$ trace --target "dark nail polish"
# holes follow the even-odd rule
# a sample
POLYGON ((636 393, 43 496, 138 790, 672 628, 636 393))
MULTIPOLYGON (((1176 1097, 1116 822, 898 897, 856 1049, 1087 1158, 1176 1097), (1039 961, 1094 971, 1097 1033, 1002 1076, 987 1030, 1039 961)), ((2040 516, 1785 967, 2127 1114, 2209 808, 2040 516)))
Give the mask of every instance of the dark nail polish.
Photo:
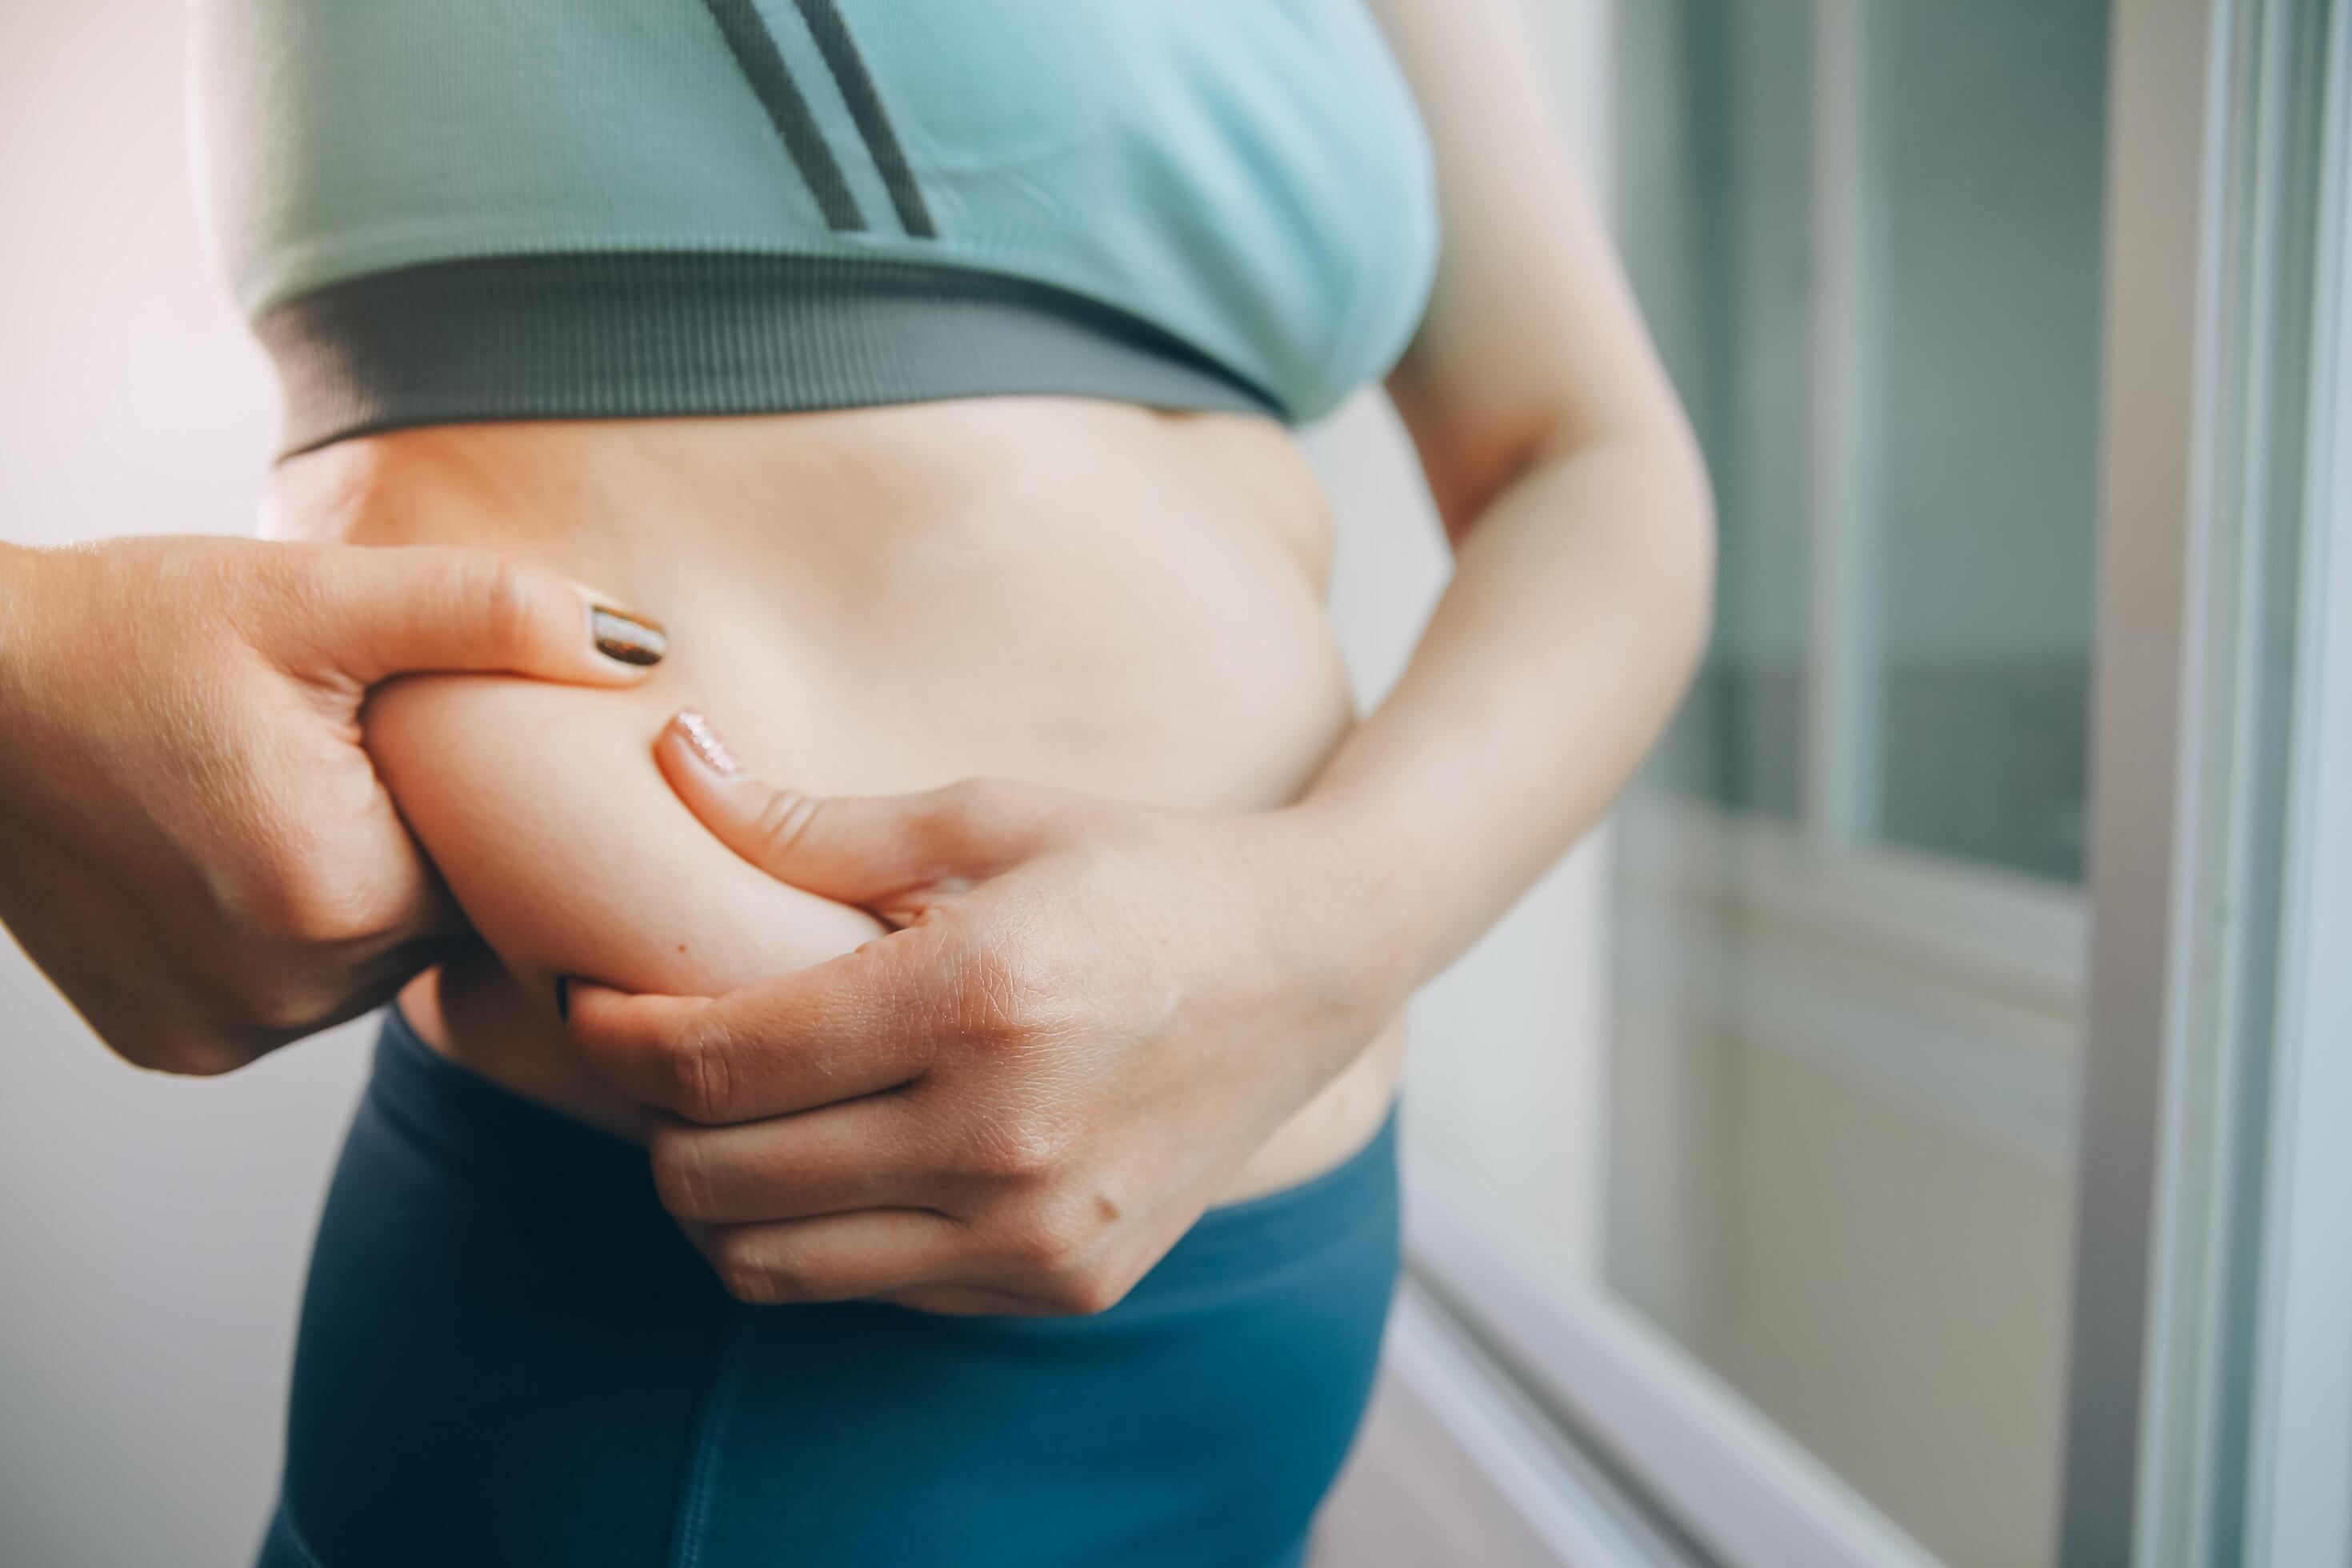
POLYGON ((599 605, 590 608, 591 632, 597 652, 617 662, 635 667, 649 667, 659 663, 667 654, 667 641, 666 630, 657 624, 616 609, 599 605))
POLYGON ((555 983, 555 1000, 560 1019, 568 1022, 570 976, 559 976, 555 983))

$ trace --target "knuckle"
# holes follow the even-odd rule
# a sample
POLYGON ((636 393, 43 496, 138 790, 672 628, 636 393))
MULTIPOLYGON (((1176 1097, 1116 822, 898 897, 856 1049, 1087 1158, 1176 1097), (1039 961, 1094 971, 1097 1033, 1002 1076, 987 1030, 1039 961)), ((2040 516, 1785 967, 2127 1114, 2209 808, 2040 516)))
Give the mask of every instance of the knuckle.
POLYGON ((265 1036, 283 1037, 307 1034, 316 1027, 326 1010, 307 996, 284 987, 273 987, 266 982, 248 987, 248 1001, 243 1011, 246 1024, 255 1032, 265 1036))
POLYGON ((1034 1182, 1047 1177, 1058 1169, 1070 1149, 1072 1135, 1067 1124, 1059 1118, 1036 1112, 1022 1112, 998 1117, 977 1149, 973 1163, 979 1174, 1003 1180, 1034 1182))
POLYGON ((1079 1270, 1082 1254, 1081 1241, 1073 1228, 1047 1215, 1031 1215, 1013 1228, 1003 1244, 1005 1258, 1018 1274, 1033 1287, 1052 1290, 1079 1270))
MULTIPOLYGON (((265 962, 247 965, 224 978, 216 994, 226 1012, 234 1016, 238 1032, 255 1043, 236 1058, 239 1061, 259 1054, 264 1041, 294 1037, 310 1032, 333 1009, 335 999, 320 994, 319 985, 296 977, 288 963, 265 962)), ((236 1054, 241 1047, 225 1040, 217 1047, 236 1054)))
POLYGON ((1094 1316, 1108 1310, 1125 1298, 1131 1284, 1121 1276, 1101 1268, 1081 1269, 1063 1276, 1045 1299, 1056 1311, 1067 1316, 1094 1316))
POLYGON ((750 1305, 780 1305, 786 1300, 777 1278, 768 1266, 754 1258, 744 1257, 724 1257, 716 1264, 717 1271, 723 1289, 734 1300, 750 1305))
POLYGON ((140 1037, 109 1041, 121 1056, 141 1068, 174 1076, 204 1078, 220 1076, 248 1063, 255 1053, 217 1034, 194 1029, 167 1028, 140 1037))
POLYGON ((1035 784, 995 775, 974 775, 956 780, 937 792, 929 826, 943 837, 968 838, 980 844, 999 841, 1034 821, 1039 814, 1041 795, 1035 784))
POLYGON ((1017 1205, 1003 1231, 1003 1250, 1008 1261, 1028 1280, 1055 1289, 1076 1276, 1088 1273, 1103 1250, 1105 1229, 1087 1205, 1049 1194, 1017 1205))
POLYGON ((780 788, 769 790, 752 821, 751 831, 754 849, 763 857, 777 860, 793 855, 806 837, 819 815, 820 805, 815 798, 795 790, 780 788))
POLYGON ((1068 1021, 1068 1010, 1055 967, 1031 945, 1019 940, 988 941, 963 964, 959 995, 961 1034, 976 1042, 1007 1047, 1027 1047, 1057 1038, 1068 1021))
POLYGON ((910 816, 909 825, 915 842, 928 854, 942 861, 969 861, 976 851, 996 847, 995 826, 1001 818, 999 781, 968 776, 950 783, 928 794, 910 816))
POLYGON ((751 1237, 740 1232, 721 1232, 712 1242, 712 1262, 724 1290, 736 1300, 751 1305, 776 1305, 793 1300, 801 1294, 789 1260, 773 1256, 751 1237))
POLYGON ((454 587, 464 602, 467 619, 478 630, 484 653, 493 660, 510 664, 525 659, 537 645, 540 601, 538 578, 516 561, 494 552, 469 551, 454 558, 454 587))
POLYGON ((1001 807, 1008 786, 1006 781, 993 776, 971 776, 955 780, 940 789, 935 797, 940 816, 955 821, 982 821, 1001 807))
POLYGON ((700 1019, 681 1032, 665 1053, 672 1106, 682 1116, 696 1122, 715 1123, 727 1120, 731 1105, 730 1036, 722 1025, 700 1019))
POLYGON ((519 658, 528 653, 534 644, 536 595, 534 582, 514 561, 494 555, 479 569, 483 574, 481 588, 486 635, 490 647, 502 658, 519 658))
POLYGON ((255 898, 256 922, 272 937, 301 949, 335 950, 364 945, 376 940, 391 923, 393 914, 374 889, 318 877, 307 864, 292 867, 286 875, 272 879, 255 898))
POLYGON ((241 861, 213 879, 209 891, 213 902, 229 921, 271 942, 307 947, 334 946, 353 934, 352 900, 349 889, 320 871, 320 857, 293 822, 280 822, 264 841, 252 844, 241 861))
POLYGON ((658 1198, 666 1210, 679 1218, 701 1221, 712 1220, 716 1214, 709 1160, 701 1140, 688 1130, 667 1126, 656 1130, 650 1145, 650 1162, 658 1198))
POLYGON ((1069 1193, 1021 1205, 1000 1232, 999 1258, 1013 1277, 1017 1291, 1055 1315, 1095 1315, 1117 1305, 1132 1289, 1144 1269, 1133 1266, 1132 1247, 1122 1240, 1108 1219, 1114 1210, 1074 1189, 1069 1193))
MULTIPOLYGON (((372 874, 373 868, 354 860, 345 825, 373 803, 349 798, 355 789, 349 776, 315 768, 289 780, 284 791, 262 797, 280 815, 267 833, 248 842, 237 863, 210 879, 210 900, 228 922, 258 937, 262 943, 315 952, 343 952, 385 943, 405 912, 404 890, 395 879, 372 874)), ((373 773, 364 775, 366 790, 374 789, 373 773)))

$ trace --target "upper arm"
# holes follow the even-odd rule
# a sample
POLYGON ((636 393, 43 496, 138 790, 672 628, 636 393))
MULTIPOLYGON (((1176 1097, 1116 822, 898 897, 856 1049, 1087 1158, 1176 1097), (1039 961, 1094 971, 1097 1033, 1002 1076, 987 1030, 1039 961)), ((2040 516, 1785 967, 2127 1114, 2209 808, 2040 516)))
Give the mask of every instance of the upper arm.
POLYGON ((1654 353, 1595 201, 1576 165, 1533 62, 1534 45, 1510 0, 1370 0, 1424 114, 1433 152, 1444 242, 1433 295, 1419 331, 1389 379, 1389 391, 1414 438, 1448 531, 1458 535, 1486 502, 1531 463, 1602 440, 1657 441, 1685 459, 1689 437, 1675 395, 1654 353))

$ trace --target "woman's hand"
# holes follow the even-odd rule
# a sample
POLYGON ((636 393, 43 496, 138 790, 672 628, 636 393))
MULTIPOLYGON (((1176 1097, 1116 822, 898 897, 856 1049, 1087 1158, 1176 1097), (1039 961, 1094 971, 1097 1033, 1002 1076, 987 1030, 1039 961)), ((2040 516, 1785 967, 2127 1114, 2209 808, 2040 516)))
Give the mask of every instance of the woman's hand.
POLYGON ((698 769, 683 734, 664 739, 663 764, 695 811, 739 852, 798 887, 878 911, 904 927, 832 962, 706 1003, 580 991, 572 1032, 584 1052, 625 1092, 684 1117, 655 1144, 659 1185, 739 1295, 783 1301, 875 1295, 945 1310, 1087 1310, 1117 1300, 1288 1114, 1339 1073, 1411 991, 1467 947, 1603 813, 1674 711, 1706 642, 1712 577, 1712 507, 1696 447, 1553 117, 1508 0, 1375 0, 1431 131, 1445 239, 1429 311, 1389 381, 1454 549, 1455 571, 1406 669, 1373 713, 1342 737, 1295 806, 1254 816, 1179 815, 989 782, 900 801, 814 800, 698 769))
POLYGON ((768 1303, 875 1297, 941 1311, 1086 1313, 1110 1307, 1171 1247, 1249 1156, 1370 1041, 1404 994, 1370 952, 1344 848, 1305 812, 1211 815, 1124 805, 1034 785, 980 780, 911 797, 815 799, 743 777, 698 720, 686 715, 662 736, 659 758, 677 792, 721 840, 791 885, 873 910, 895 929, 849 954, 713 1000, 634 996, 575 982, 568 1008, 573 1037, 593 1068, 631 1098, 675 1114, 652 1142, 658 1190, 738 1298, 768 1303))
POLYGON ((0 547, 0 920, 112 1049, 142 1067, 216 1073, 380 1003, 430 959, 433 941, 464 928, 361 749, 359 713, 371 686, 400 673, 426 670, 501 671, 608 687, 635 681, 661 656, 660 630, 598 605, 576 585, 482 552, 184 538, 125 540, 60 552, 0 547))

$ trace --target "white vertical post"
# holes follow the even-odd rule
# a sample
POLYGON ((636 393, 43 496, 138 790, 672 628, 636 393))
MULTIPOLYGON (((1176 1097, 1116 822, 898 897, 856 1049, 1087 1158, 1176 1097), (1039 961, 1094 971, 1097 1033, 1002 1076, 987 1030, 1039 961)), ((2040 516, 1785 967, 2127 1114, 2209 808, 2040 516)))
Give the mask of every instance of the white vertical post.
POLYGON ((2099 591, 2094 680, 2089 861, 2092 922, 2089 1014, 2078 1162, 2065 1462, 2058 1561, 2098 1564, 2131 1563, 2143 1494, 2144 1377, 2151 1347, 2164 1338, 2148 1325, 2160 1121, 2191 981, 2181 930, 2194 921, 2196 770, 2188 764, 2203 729, 2202 638, 2190 569, 2209 555, 2210 339, 2219 246, 2212 209, 2222 177, 2218 153, 2220 26, 2233 0, 2116 0, 2108 110, 2099 591))
POLYGON ((2316 293, 2310 457, 2302 553, 2281 929, 2279 989, 2250 1446, 2244 1561, 2255 1568, 2352 1568, 2352 1248, 2345 1232, 2352 1177, 2352 237, 2347 237, 2346 176, 2352 172, 2352 30, 2339 18, 2329 36, 2316 293))

